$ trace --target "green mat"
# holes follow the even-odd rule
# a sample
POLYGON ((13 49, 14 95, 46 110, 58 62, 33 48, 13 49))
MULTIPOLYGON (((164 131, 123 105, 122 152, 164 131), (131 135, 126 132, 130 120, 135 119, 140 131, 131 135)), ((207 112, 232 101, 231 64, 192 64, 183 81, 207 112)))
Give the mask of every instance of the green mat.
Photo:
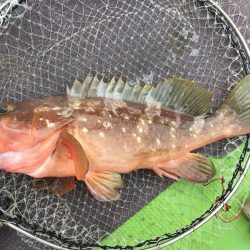
MULTIPOLYGON (((200 185, 189 183, 185 181, 178 181, 173 184, 118 228, 108 237, 101 242, 106 245, 134 245, 142 241, 160 236, 167 232, 174 232, 182 226, 190 224, 191 220, 199 216, 207 209, 220 193, 222 189, 221 185, 219 181, 213 183, 206 187, 200 185)), ((250 249, 250 222, 242 212, 238 220, 227 224, 214 217, 204 225, 193 233, 181 240, 171 245, 170 249, 224 249, 228 250, 239 249, 250 249)), ((232 207, 232 211, 221 216, 225 217, 229 217, 236 213, 240 209, 241 204, 248 195, 250 179, 250 174, 248 174, 237 192, 229 203, 232 207)), ((235 159, 238 159, 241 153, 240 149, 223 158, 223 166, 230 168, 231 174, 235 166, 235 159)), ((223 170, 218 170, 220 160, 210 157, 216 167, 219 176, 230 174, 223 170)))

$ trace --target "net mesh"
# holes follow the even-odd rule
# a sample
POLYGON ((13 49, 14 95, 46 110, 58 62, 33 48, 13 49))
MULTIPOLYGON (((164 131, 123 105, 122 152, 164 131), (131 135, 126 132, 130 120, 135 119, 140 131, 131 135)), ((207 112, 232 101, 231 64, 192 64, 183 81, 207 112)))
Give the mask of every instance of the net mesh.
MULTIPOLYGON (((191 0, 142 0, 132 1, 92 0, 58 1, 53 0, 13 1, 0 1, 6 6, 0 10, 0 102, 8 101, 12 102, 54 95, 65 95, 65 86, 77 78, 82 81, 88 72, 104 74, 108 80, 113 75, 123 75, 130 81, 151 83, 170 75, 191 79, 214 93, 212 112, 220 105, 236 81, 240 79, 249 71, 247 58, 237 37, 221 16, 207 1, 191 0)), ((220 203, 226 195, 221 195, 221 185, 216 183, 206 187, 185 182, 174 183, 167 179, 162 179, 151 172, 142 170, 123 176, 125 187, 121 192, 121 200, 113 203, 101 203, 93 199, 83 183, 77 183, 74 191, 60 198, 32 188, 31 177, 0 172, 0 209, 1 217, 50 242, 69 247, 81 246, 85 248, 96 245, 125 247, 138 245, 140 247, 149 246, 173 237, 172 233, 184 228, 198 218, 202 220, 201 215, 207 211, 216 200, 217 196, 221 196, 220 203)), ((216 143, 203 148, 198 151, 209 156, 216 164, 218 176, 225 175, 227 185, 232 178, 236 179, 238 175, 232 175, 240 159, 240 166, 244 166, 248 153, 247 139, 243 137, 216 143)), ((220 4, 233 19, 245 37, 250 42, 249 20, 246 15, 250 7, 249 1, 221 1, 220 4)), ((214 223, 209 229, 205 226, 187 240, 173 245, 177 248, 185 246, 193 250, 194 240, 203 246, 209 243, 224 230, 233 226, 221 224, 214 218, 214 223)), ((230 213, 234 215, 246 197, 239 191, 233 200, 235 207, 230 213)), ((21 235, 25 242, 36 249, 48 248, 21 235)))

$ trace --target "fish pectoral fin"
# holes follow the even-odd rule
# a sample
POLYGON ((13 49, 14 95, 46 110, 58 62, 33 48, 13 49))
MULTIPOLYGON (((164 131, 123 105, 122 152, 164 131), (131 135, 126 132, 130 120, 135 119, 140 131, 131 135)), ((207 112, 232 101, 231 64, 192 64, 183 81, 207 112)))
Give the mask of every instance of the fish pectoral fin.
POLYGON ((75 169, 75 175, 78 181, 79 180, 84 180, 86 174, 87 174, 89 167, 89 163, 86 155, 84 150, 81 145, 75 137, 69 133, 68 133, 64 131, 64 132, 61 133, 59 142, 64 148, 70 152, 70 156, 74 163, 75 169))
POLYGON ((73 190, 75 185, 75 178, 73 177, 47 177, 49 178, 38 179, 34 179, 33 182, 33 187, 37 188, 38 189, 43 189, 47 190, 47 191, 61 196, 73 190))
POLYGON ((205 157, 201 155, 192 153, 188 153, 188 154, 180 158, 166 162, 164 165, 159 165, 157 168, 163 171, 163 175, 168 176, 180 177, 193 182, 200 183, 204 183, 211 179, 211 178, 215 176, 216 172, 215 168, 212 162, 210 161, 205 157))
POLYGON ((61 133, 54 151, 48 160, 44 163, 42 167, 42 171, 38 171, 38 174, 31 175, 38 178, 42 177, 61 177, 76 176, 77 180, 84 180, 86 173, 87 173, 89 164, 87 158, 83 149, 80 143, 76 140, 74 136, 65 131, 61 133))
POLYGON ((117 190, 118 188, 122 188, 123 186, 123 181, 120 174, 115 173, 103 172, 90 172, 86 175, 85 182, 86 184, 89 189, 94 197, 98 200, 101 201, 114 201, 119 199, 120 198, 120 194, 117 190))

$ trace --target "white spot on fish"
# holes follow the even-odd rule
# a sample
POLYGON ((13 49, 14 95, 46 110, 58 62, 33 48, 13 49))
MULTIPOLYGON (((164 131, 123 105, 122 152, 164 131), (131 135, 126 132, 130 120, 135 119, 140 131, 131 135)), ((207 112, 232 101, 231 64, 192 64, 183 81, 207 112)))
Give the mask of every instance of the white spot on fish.
POLYGON ((139 137, 137 137, 137 142, 140 143, 141 143, 141 138, 139 137))
POLYGON ((143 128, 139 126, 136 128, 138 128, 138 132, 141 133, 143 132, 143 128))
POLYGON ((74 109, 79 109, 81 105, 81 102, 77 101, 72 101, 74 102, 70 102, 70 107, 74 109))
POLYGON ((140 120, 141 124, 145 125, 145 120, 141 119, 140 120))
POLYGON ((65 117, 68 117, 72 115, 72 113, 71 109, 67 109, 63 110, 61 112, 57 112, 57 115, 65 117))
POLYGON ((46 124, 48 128, 54 127, 55 125, 56 124, 52 123, 47 119, 45 120, 46 122, 46 124))
POLYGON ((193 124, 192 125, 189 129, 190 132, 194 132, 194 133, 198 134, 202 131, 204 127, 205 121, 203 118, 198 118, 196 119, 195 119, 193 124))
POLYGON ((103 122, 103 126, 106 128, 112 128, 112 124, 109 122, 105 122, 107 121, 103 122))
POLYGON ((173 132, 176 130, 174 129, 176 128, 172 127, 169 129, 173 132))
POLYGON ((157 138, 156 141, 158 146, 160 146, 161 142, 159 138, 157 138))
POLYGON ((123 126, 122 130, 124 134, 126 131, 126 130, 123 126))
POLYGON ((135 133, 131 134, 135 137, 137 136, 135 133))
POLYGON ((172 121, 171 124, 172 126, 176 127, 177 123, 178 122, 172 121))
POLYGON ((100 131, 99 136, 103 138, 105 137, 105 134, 102 132, 101 133, 100 131))
POLYGON ((124 119, 129 120, 130 119, 128 115, 124 115, 124 119))
POLYGON ((152 124, 153 122, 150 118, 148 121, 149 124, 152 124))
POLYGON ((79 117, 79 121, 84 122, 88 121, 87 120, 87 118, 85 117, 79 117))
POLYGON ((95 112, 95 108, 91 107, 88 107, 84 110, 87 112, 95 112))
POLYGON ((172 148, 174 148, 175 150, 176 146, 175 143, 174 145, 173 143, 172 148))
POLYGON ((86 127, 83 127, 82 130, 85 134, 86 133, 89 131, 86 127))
POLYGON ((62 110, 62 108, 60 107, 54 107, 50 110, 57 111, 62 110))
POLYGON ((49 128, 54 127, 55 127, 55 124, 54 123, 50 123, 48 127, 51 127, 49 128))

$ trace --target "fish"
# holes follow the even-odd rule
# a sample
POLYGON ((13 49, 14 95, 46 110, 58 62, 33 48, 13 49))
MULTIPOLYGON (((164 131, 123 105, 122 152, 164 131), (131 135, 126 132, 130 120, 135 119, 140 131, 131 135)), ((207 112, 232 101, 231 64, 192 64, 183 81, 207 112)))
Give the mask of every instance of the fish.
POLYGON ((140 169, 150 169, 162 178, 166 177, 175 180, 183 179, 196 183, 205 183, 216 175, 216 169, 212 162, 205 156, 194 152, 198 148, 220 140, 250 133, 250 74, 242 78, 235 86, 218 109, 211 114, 211 106, 213 94, 193 81, 177 77, 168 77, 155 84, 138 83, 132 84, 122 77, 114 76, 108 83, 103 78, 96 75, 88 75, 81 83, 77 78, 70 87, 67 87, 67 96, 57 96, 0 105, 0 170, 18 174, 25 174, 34 178, 34 186, 38 188, 45 187, 51 192, 58 195, 64 195, 74 189, 76 180, 84 182, 91 193, 98 201, 115 201, 120 199, 120 190, 124 185, 121 175, 140 169))

